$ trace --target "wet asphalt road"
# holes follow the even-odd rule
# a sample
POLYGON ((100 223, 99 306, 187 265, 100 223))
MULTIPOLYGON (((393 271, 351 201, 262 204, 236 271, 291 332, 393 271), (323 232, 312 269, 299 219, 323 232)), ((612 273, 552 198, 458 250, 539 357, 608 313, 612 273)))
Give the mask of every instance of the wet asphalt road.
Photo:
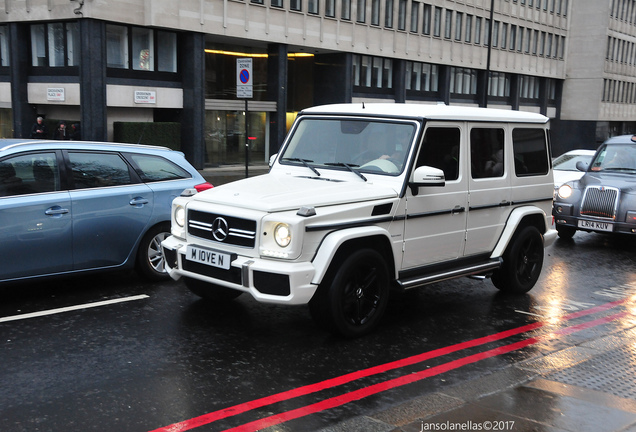
MULTIPOLYGON (((197 431, 254 430, 256 421, 281 413, 291 416, 268 430, 291 431, 312 431, 330 427, 343 420, 378 411, 502 369, 535 356, 542 344, 532 344, 459 367, 446 367, 450 362, 484 350, 475 345, 460 354, 447 347, 583 310, 636 294, 636 239, 618 239, 598 234, 577 233, 572 241, 560 241, 546 250, 545 268, 537 286, 527 296, 511 297, 501 295, 488 280, 460 279, 393 296, 380 330, 363 338, 351 341, 327 334, 313 323, 306 308, 258 304, 246 294, 226 305, 209 304, 187 291, 182 283, 147 284, 133 273, 113 273, 0 288, 0 431, 121 431, 184 430, 184 425, 197 431), (384 389, 383 384, 427 369, 444 371, 407 384, 384 389), (396 361, 400 366, 348 380, 348 374, 396 361), (440 350, 445 356, 431 356, 424 362, 407 364, 403 359, 440 350), (56 312, 41 316, 26 315, 44 311, 56 312), (114 299, 118 303, 94 304, 114 299)), ((608 331, 605 327, 592 327, 587 333, 608 331)), ((619 325, 636 325, 633 317, 619 325)), ((543 344, 557 344, 558 337, 543 344)))

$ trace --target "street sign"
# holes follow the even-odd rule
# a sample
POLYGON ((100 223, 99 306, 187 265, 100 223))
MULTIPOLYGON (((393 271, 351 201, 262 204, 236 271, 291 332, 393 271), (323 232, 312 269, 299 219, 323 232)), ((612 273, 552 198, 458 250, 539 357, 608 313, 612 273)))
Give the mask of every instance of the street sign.
POLYGON ((238 58, 237 61, 237 98, 253 98, 253 88, 252 84, 253 80, 252 73, 252 58, 238 58))

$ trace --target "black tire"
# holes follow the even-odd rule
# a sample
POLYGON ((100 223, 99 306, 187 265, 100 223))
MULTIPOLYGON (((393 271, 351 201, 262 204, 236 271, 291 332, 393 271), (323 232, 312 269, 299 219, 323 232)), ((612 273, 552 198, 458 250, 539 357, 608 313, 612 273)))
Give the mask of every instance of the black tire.
POLYGON ((543 236, 535 226, 526 226, 519 230, 513 237, 504 254, 502 267, 492 275, 492 281, 495 286, 503 292, 515 294, 522 294, 527 292, 533 288, 540 275, 544 258, 544 249, 543 236))
POLYGON ((147 232, 140 243, 137 255, 136 265, 139 272, 146 278, 153 281, 161 281, 168 280, 169 276, 165 267, 165 258, 161 246, 161 242, 170 235, 170 224, 161 224, 153 227, 147 232))
POLYGON ((564 225, 558 225, 557 223, 556 228, 559 237, 563 239, 571 239, 575 234, 577 230, 573 227, 564 225))
POLYGON ((361 249, 347 256, 341 264, 331 263, 338 266, 326 276, 309 304, 312 316, 319 324, 331 331, 347 337, 357 337, 368 333, 376 327, 387 306, 389 293, 389 274, 387 265, 382 255, 373 249, 361 249))
POLYGON ((185 277, 184 280, 186 287, 192 292, 198 296, 206 300, 211 301, 225 302, 230 301, 240 296, 243 292, 209 283, 196 279, 185 277))

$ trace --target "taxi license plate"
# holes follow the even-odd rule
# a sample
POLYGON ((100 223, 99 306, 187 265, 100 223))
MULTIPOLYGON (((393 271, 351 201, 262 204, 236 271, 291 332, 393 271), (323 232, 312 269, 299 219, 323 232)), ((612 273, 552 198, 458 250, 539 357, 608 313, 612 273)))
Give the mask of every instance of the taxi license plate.
POLYGON ((231 255, 217 251, 189 245, 186 251, 186 259, 190 261, 205 264, 214 267, 229 270, 231 262, 231 255))
POLYGON ((613 232, 613 225, 609 223, 605 222, 600 222, 583 220, 579 220, 578 224, 579 228, 591 229, 592 230, 598 231, 613 232))

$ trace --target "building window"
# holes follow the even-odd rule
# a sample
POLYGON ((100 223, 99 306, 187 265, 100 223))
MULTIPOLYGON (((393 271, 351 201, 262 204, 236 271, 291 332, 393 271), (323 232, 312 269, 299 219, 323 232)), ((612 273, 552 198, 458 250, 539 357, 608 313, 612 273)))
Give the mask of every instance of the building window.
POLYGON ((156 30, 146 28, 115 25, 106 25, 106 34, 107 67, 118 69, 130 69, 134 71, 153 71, 177 73, 177 33, 156 30))
POLYGON ((375 57, 362 55, 353 55, 353 79, 355 87, 364 87, 372 89, 391 89, 393 77, 392 72, 392 60, 379 57, 375 57))
POLYGON ((467 68, 463 68, 451 67, 450 93, 456 95, 476 95, 477 91, 477 74, 475 70, 467 68))
POLYGON ((404 31, 406 28, 406 16, 407 0, 398 0, 398 30, 400 30, 404 31))
MULTIPOLYGON (((31 26, 31 44, 32 66, 41 67, 53 67, 79 66, 80 59, 79 36, 79 27, 77 22, 70 22, 68 23, 59 23, 39 24, 31 26)), ((8 51, 2 56, 7 56, 8 62, 8 51)), ((8 35, 5 34, 5 44, 8 35)))
POLYGON ((386 0, 385 7, 385 27, 388 28, 393 28, 393 0, 386 0))
POLYGON ((9 56, 8 33, 8 26, 4 25, 0 25, 0 66, 7 67, 10 65, 9 56))
POLYGON ((411 12, 411 18, 410 31, 413 32, 417 33, 418 31, 419 17, 419 13, 420 3, 416 1, 412 1, 411 12))
POLYGON ((442 8, 439 7, 435 7, 434 19, 433 28, 433 36, 438 37, 442 36, 441 35, 441 20, 442 8))
POLYGON ((128 37, 128 28, 123 26, 111 25, 106 25, 106 32, 107 56, 107 66, 112 68, 129 69, 128 37))
POLYGON ((271 6, 274 7, 282 8, 283 6, 283 0, 271 0, 271 6))
POLYGON ((318 14, 319 12, 319 0, 308 0, 308 13, 313 14, 318 14))
POLYGON ((508 24, 506 23, 502 23, 501 26, 501 49, 506 49, 507 47, 508 39, 507 41, 508 29, 508 24))
POLYGON ((371 10, 372 14, 371 19, 371 25, 378 26, 379 26, 380 22, 380 0, 372 0, 371 10))
POLYGON ((508 98, 510 95, 510 78, 508 74, 499 72, 489 72, 488 89, 488 95, 493 97, 508 98))
POLYGON ((158 53, 158 72, 166 72, 177 73, 177 33, 161 31, 157 31, 158 48, 157 55, 158 53))
POLYGON ((493 25, 492 44, 493 47, 497 47, 498 46, 499 32, 499 23, 498 21, 494 21, 493 25))
POLYGON ((302 0, 290 0, 290 9, 294 11, 302 11, 302 0))
POLYGON ((534 99, 539 99, 540 84, 538 77, 521 75, 519 79, 520 80, 519 87, 519 95, 521 99, 527 99, 525 100, 534 99))
POLYGON ((517 43, 516 39, 517 29, 516 25, 511 25, 510 28, 510 35, 509 48, 511 51, 515 50, 516 44, 517 43))
POLYGON ((357 22, 362 23, 366 22, 366 0, 357 0, 357 22))
POLYGON ((466 17, 465 32, 465 42, 470 43, 472 39, 472 22, 473 16, 471 15, 467 15, 466 17))
POLYGON ((462 36, 463 22, 463 13, 459 12, 456 12, 455 21, 455 40, 457 41, 461 41, 462 36))
POLYGON ((132 29, 132 47, 133 63, 132 61, 133 70, 139 70, 154 71, 154 48, 152 34, 152 30, 148 29, 136 27, 132 29))
POLYGON ((341 7, 341 19, 346 20, 350 20, 351 18, 351 0, 342 0, 341 7))
POLYGON ((407 61, 406 64, 406 90, 418 92, 437 92, 439 87, 439 80, 438 65, 407 61))
POLYGON ((452 30, 452 15, 453 11, 448 9, 446 10, 445 19, 445 31, 444 36, 447 40, 451 38, 452 30))
POLYGON ((524 33, 524 29, 523 27, 519 27, 517 42, 517 46, 516 50, 521 53, 523 46, 524 33))
POLYGON ((423 7, 423 24, 422 33, 426 35, 430 35, 431 33, 431 5, 424 4, 423 7))
POLYGON ((481 36, 482 18, 480 17, 476 17, 475 20, 475 32, 474 43, 476 44, 480 44, 481 42, 481 36))
POLYGON ((325 3, 325 16, 330 17, 335 17, 335 0, 326 0, 325 3))

